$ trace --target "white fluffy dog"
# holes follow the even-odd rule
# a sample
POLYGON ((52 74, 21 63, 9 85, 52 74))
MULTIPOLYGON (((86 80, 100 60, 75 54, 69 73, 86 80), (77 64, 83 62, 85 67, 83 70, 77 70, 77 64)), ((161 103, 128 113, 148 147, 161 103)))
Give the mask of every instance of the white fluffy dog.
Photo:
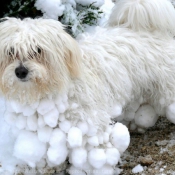
MULTIPOLYGON (((171 35, 175 33, 175 26, 171 19, 175 19, 175 12, 169 2, 165 0, 158 1, 144 0, 138 1, 134 0, 130 1, 124 0, 120 0, 114 8, 109 21, 110 26, 120 25, 120 29, 115 27, 107 29, 102 29, 92 36, 87 37, 78 43, 70 36, 65 32, 63 27, 60 23, 53 20, 43 19, 26 19, 22 20, 13 18, 6 18, 0 25, 0 56, 1 72, 0 87, 4 95, 8 98, 29 104, 39 100, 47 96, 53 96, 63 93, 69 93, 72 89, 74 92, 74 97, 80 105, 82 110, 88 109, 89 110, 99 109, 110 113, 111 109, 116 105, 124 107, 128 102, 134 98, 138 98, 144 94, 153 106, 161 106, 159 100, 163 99, 164 103, 162 107, 170 104, 175 96, 174 53, 174 41, 171 35), (161 13, 164 17, 159 18, 161 13)), ((96 118, 102 120, 102 116, 96 118)), ((158 108, 157 112, 160 112, 158 108)))
POLYGON ((47 163, 47 167, 60 166, 64 168, 66 167, 61 165, 69 158, 69 162, 75 167, 87 168, 87 162, 89 165, 87 171, 99 168, 106 167, 113 171, 112 167, 118 163, 120 155, 125 151, 129 144, 129 133, 126 127, 118 124, 111 130, 110 124, 111 120, 111 115, 120 115, 123 107, 130 101, 132 89, 132 85, 128 75, 128 71, 119 59, 120 55, 123 51, 118 49, 118 42, 126 39, 128 32, 116 29, 109 30, 103 29, 97 34, 78 43, 68 34, 64 30, 60 22, 48 19, 26 19, 22 20, 14 18, 6 18, 0 24, 0 63, 1 67, 0 71, 2 76, 0 80, 0 88, 5 96, 10 101, 7 106, 7 110, 5 116, 5 120, 11 127, 16 139, 14 146, 13 155, 31 167, 36 167, 43 168, 47 163), (109 151, 109 164, 107 158, 106 152, 108 147, 112 148, 112 153, 109 151))
MULTIPOLYGON (((109 123, 111 117, 119 116, 124 108, 131 102, 141 97, 145 98, 139 103, 150 103, 155 109, 157 114, 164 114, 164 109, 174 101, 175 95, 175 42, 172 36, 175 34, 175 25, 172 19, 175 19, 175 12, 169 2, 165 0, 120 0, 116 5, 109 21, 109 27, 105 29, 101 29, 92 36, 87 36, 83 39, 77 42, 68 34, 64 31, 64 27, 57 21, 46 19, 31 19, 29 18, 22 20, 14 18, 4 18, 0 24, 0 72, 1 76, 0 81, 0 88, 5 96, 9 99, 21 104, 30 106, 35 103, 44 99, 52 99, 56 102, 58 97, 66 94, 69 106, 64 110, 66 120, 74 121, 75 126, 77 121, 89 121, 89 118, 102 132, 109 123)), ((38 115, 44 113, 43 111, 37 110, 38 115)))

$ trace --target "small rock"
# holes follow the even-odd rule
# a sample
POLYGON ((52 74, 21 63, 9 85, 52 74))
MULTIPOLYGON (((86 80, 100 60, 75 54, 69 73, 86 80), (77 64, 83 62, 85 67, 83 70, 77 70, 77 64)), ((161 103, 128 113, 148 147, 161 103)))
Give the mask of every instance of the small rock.
POLYGON ((164 140, 162 141, 158 141, 155 143, 157 147, 158 146, 166 146, 168 144, 168 140, 164 140))
POLYGON ((128 162, 129 162, 131 158, 132 157, 128 156, 124 159, 128 162))
POLYGON ((138 161, 139 161, 141 165, 147 166, 151 165, 154 161, 153 161, 151 156, 149 155, 148 155, 144 157, 140 156, 138 159, 138 161))

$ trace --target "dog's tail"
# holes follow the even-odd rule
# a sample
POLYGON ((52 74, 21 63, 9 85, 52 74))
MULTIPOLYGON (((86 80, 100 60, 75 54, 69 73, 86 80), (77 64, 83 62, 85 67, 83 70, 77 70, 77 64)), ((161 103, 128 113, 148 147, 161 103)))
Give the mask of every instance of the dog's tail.
POLYGON ((111 14, 108 22, 108 26, 118 26, 127 28, 131 28, 132 30, 141 31, 151 31, 158 30, 163 32, 167 32, 167 31, 175 35, 175 10, 173 6, 169 0, 117 0, 116 5, 115 5, 111 14))

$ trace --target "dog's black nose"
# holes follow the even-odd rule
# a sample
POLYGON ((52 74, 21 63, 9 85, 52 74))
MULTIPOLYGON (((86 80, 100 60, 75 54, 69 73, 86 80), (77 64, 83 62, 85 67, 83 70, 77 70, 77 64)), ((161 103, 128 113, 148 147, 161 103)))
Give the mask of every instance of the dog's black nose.
POLYGON ((15 70, 15 73, 18 78, 22 79, 26 78, 27 74, 28 74, 28 70, 23 66, 19 66, 21 67, 17 67, 15 70))

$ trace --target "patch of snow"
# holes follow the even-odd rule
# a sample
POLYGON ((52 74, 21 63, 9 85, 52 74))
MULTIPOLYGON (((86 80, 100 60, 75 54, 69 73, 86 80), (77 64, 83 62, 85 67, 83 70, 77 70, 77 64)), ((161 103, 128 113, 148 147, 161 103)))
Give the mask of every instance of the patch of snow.
POLYGON ((143 171, 144 171, 143 167, 139 164, 132 169, 132 173, 137 174, 135 173, 139 173, 143 171))

